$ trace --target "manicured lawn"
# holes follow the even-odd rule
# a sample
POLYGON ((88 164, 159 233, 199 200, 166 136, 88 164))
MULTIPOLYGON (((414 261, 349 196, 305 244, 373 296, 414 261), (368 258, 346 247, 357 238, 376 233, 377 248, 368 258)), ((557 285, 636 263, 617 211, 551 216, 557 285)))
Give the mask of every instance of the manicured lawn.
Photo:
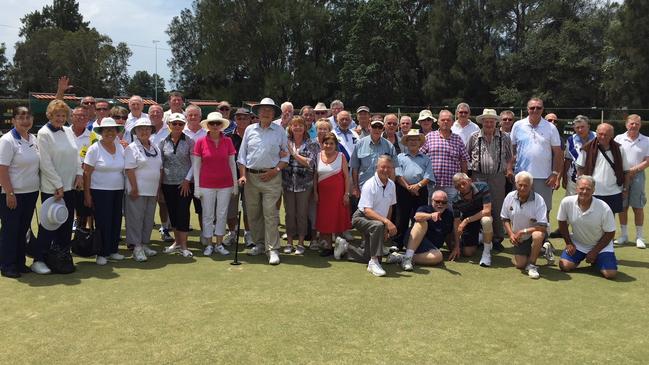
MULTIPOLYGON (((0 279, 1 324, 4 331, 0 348, 2 363, 74 363, 78 364, 189 363, 240 364, 267 363, 405 363, 409 364, 456 363, 646 363, 649 358, 646 305, 649 276, 649 251, 627 246, 615 248, 621 270, 616 281, 605 280, 587 266, 567 275, 554 266, 540 266, 541 279, 534 281, 511 266, 511 248, 494 257, 492 269, 478 267, 479 256, 433 268, 416 267, 413 273, 402 272, 397 266, 385 265, 389 276, 377 279, 365 271, 365 265, 320 258, 310 250, 305 257, 281 255, 282 264, 271 268, 262 257, 239 256, 244 265, 230 266, 231 257, 203 257, 193 231, 194 259, 161 254, 142 264, 129 260, 100 267, 93 260, 76 258, 77 270, 73 275, 25 275, 20 280, 0 279)), ((562 191, 555 194, 552 222, 556 228, 555 217, 562 191)), ((558 249, 563 249, 563 240, 552 240, 558 249)), ((157 240, 153 246, 160 251, 164 246, 157 240)), ((160 239, 155 230, 152 238, 160 239)))

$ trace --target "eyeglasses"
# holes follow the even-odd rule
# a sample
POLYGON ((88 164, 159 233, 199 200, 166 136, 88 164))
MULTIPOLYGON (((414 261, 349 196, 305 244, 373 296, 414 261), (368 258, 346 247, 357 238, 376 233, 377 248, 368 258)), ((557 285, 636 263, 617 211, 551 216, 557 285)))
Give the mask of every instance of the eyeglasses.
POLYGON ((458 114, 460 114, 464 115, 465 114, 469 114, 469 112, 467 111, 459 111, 458 114))
POLYGON ((210 126, 218 126, 222 124, 222 122, 220 121, 209 121, 207 124, 210 126))
POLYGON ((513 121, 513 118, 501 118, 502 121, 513 121))
POLYGON ((533 111, 537 110, 541 110, 544 108, 541 106, 534 106, 532 107, 528 107, 528 110, 532 110, 533 111))
POLYGON ((127 116, 115 115, 113 116, 111 116, 111 118, 116 119, 126 120, 127 118, 127 116))
POLYGON ((556 119, 547 119, 548 122, 555 123, 556 121, 556 119))
POLYGON ((170 125, 175 126, 182 126, 186 123, 178 122, 170 122, 170 125))
POLYGON ((383 125, 379 124, 372 124, 371 127, 373 129, 383 129, 384 127, 383 125))
POLYGON ((392 126, 397 126, 397 123, 386 123, 387 125, 392 126))
POLYGON ((106 107, 97 107, 96 110, 99 111, 106 111, 109 109, 106 107))
POLYGON ((81 103, 84 105, 94 105, 97 103, 94 101, 85 101, 81 103))
POLYGON ((318 115, 325 115, 328 113, 325 111, 316 111, 315 114, 318 115))
POLYGON ((219 110, 222 111, 228 111, 231 109, 228 107, 220 107, 219 110))
POLYGON ((433 202, 436 204, 445 205, 449 202, 445 200, 434 200, 433 202))

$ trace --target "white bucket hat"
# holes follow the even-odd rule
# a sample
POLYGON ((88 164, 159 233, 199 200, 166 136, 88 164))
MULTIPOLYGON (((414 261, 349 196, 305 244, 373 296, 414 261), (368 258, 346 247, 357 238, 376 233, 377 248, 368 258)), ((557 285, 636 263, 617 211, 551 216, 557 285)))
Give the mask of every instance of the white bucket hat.
POLYGON ((145 117, 144 117, 137 119, 135 123, 131 129, 134 134, 135 130, 139 127, 149 127, 154 134, 155 130, 155 126, 153 126, 149 118, 145 117))
POLYGON ((99 125, 93 125, 93 131, 97 134, 101 135, 103 128, 107 128, 111 127, 116 128, 118 133, 120 133, 124 131, 124 127, 121 125, 117 124, 117 123, 113 118, 107 117, 102 119, 101 120, 99 125))
POLYGON ((230 123, 229 119, 224 118, 220 112, 213 112, 209 113, 206 119, 202 120, 200 124, 203 129, 208 130, 207 124, 210 122, 215 122, 219 121, 223 123, 222 124, 221 131, 222 131, 226 130, 230 123))
POLYGON ((54 197, 50 197, 42 203, 40 214, 40 224, 46 229, 50 231, 54 231, 58 229, 61 225, 67 221, 68 217, 68 210, 65 204, 63 198, 57 201, 54 197))
POLYGON ((501 119, 499 115, 498 115, 494 109, 484 109, 482 114, 476 117, 476 121, 481 124, 483 119, 495 119, 497 123, 501 121, 501 119))
POLYGON ((418 123, 423 120, 430 119, 434 122, 437 122, 437 120, 433 115, 431 111, 427 109, 423 109, 425 110, 420 111, 419 116, 416 122, 418 123))

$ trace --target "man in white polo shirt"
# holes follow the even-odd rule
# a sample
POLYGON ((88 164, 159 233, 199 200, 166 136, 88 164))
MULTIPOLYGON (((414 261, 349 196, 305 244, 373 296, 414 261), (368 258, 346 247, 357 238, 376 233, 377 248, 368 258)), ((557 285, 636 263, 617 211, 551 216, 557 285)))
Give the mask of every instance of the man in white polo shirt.
POLYGON ((596 185, 594 178, 588 175, 581 175, 577 180, 577 195, 565 197, 561 202, 557 216, 559 227, 565 242, 566 248, 561 255, 560 266, 562 271, 570 271, 577 267, 584 258, 586 262, 596 266, 605 278, 612 279, 617 275, 617 263, 612 242, 615 232, 616 226, 613 212, 605 202, 592 196, 596 185), (573 234, 569 233, 568 224, 572 227, 573 234))
POLYGON ((546 204, 540 194, 532 192, 533 176, 524 170, 515 175, 516 190, 508 193, 504 200, 500 214, 503 221, 504 228, 514 247, 514 261, 517 269, 527 271, 529 277, 536 280, 540 277, 536 261, 540 254, 546 229, 548 225, 546 204))
POLYGON ((384 276, 386 273, 381 266, 384 242, 398 233, 394 223, 390 221, 392 207, 396 202, 396 190, 394 182, 389 179, 393 172, 393 162, 390 156, 383 155, 378 158, 376 172, 362 187, 358 208, 354 213, 352 219, 352 224, 362 235, 364 239, 364 248, 353 246, 336 247, 336 254, 341 256, 347 253, 350 260, 360 262, 368 262, 367 270, 375 276, 384 276))
POLYGON ((628 164, 630 167, 628 173, 629 179, 629 183, 627 195, 623 201, 623 209, 619 216, 621 231, 621 236, 616 243, 623 244, 628 241, 627 222, 627 213, 629 205, 632 209, 634 214, 636 230, 636 247, 642 249, 646 248, 643 236, 644 207, 646 203, 645 188, 645 174, 644 170, 649 166, 649 137, 640 134, 641 120, 640 116, 636 114, 632 114, 627 117, 626 126, 627 132, 616 136, 614 140, 620 144, 620 148, 625 152, 628 164))
POLYGON ((459 135, 466 146, 468 146, 468 142, 471 135, 475 133, 480 131, 480 127, 475 123, 470 120, 470 106, 464 102, 457 105, 455 114, 456 120, 452 126, 451 129, 452 132, 459 135))

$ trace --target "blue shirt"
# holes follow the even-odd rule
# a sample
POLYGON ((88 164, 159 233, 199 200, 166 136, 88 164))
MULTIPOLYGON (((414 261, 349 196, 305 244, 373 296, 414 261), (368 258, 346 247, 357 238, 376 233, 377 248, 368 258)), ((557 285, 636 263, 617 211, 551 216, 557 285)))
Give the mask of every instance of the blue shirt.
POLYGON ((288 152, 287 141, 287 136, 285 130, 279 125, 272 123, 266 128, 262 128, 259 123, 255 123, 248 126, 245 131, 242 140, 238 158, 238 163, 248 168, 259 170, 268 169, 276 167, 280 161, 288 163, 289 159, 288 155, 280 159, 280 151, 288 152))
POLYGON ((428 179, 430 184, 435 185, 435 179, 430 158, 420 152, 413 156, 408 152, 402 152, 397 157, 395 172, 396 176, 401 176, 410 184, 415 184, 424 179, 428 179))
POLYGON ((396 155, 394 147, 389 141, 381 137, 377 143, 372 142, 371 136, 367 136, 359 140, 352 154, 350 164, 351 168, 360 171, 358 172, 359 188, 376 173, 376 166, 378 159, 381 155, 389 155, 394 160, 396 155))
POLYGON ((315 125, 315 123, 313 123, 308 131, 309 138, 314 139, 316 139, 316 143, 317 141, 317 131, 315 125))

